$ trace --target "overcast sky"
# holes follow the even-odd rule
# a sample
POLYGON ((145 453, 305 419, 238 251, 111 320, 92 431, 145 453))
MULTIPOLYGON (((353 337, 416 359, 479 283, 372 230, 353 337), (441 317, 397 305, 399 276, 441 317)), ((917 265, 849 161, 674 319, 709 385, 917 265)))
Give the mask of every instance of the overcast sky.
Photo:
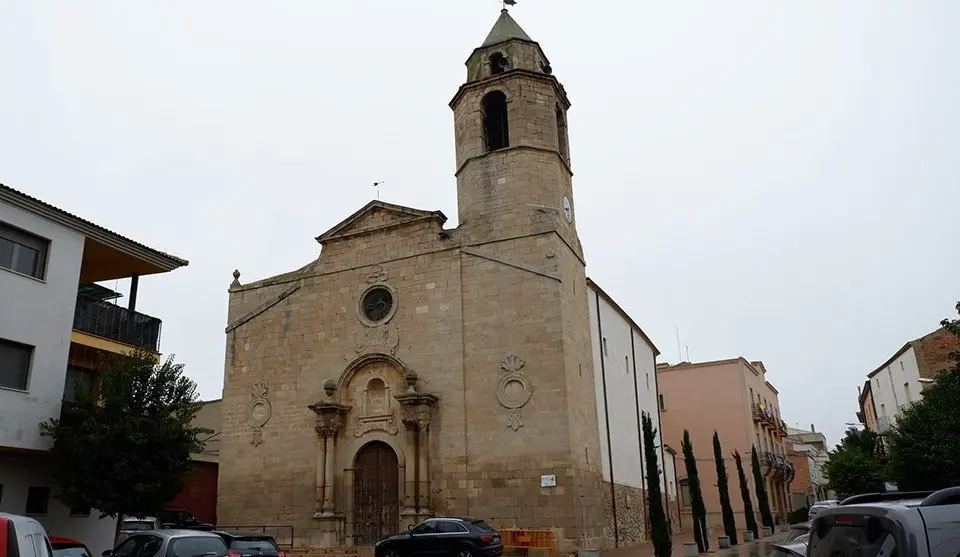
MULTIPOLYGON (((857 385, 905 342, 934 330, 960 297, 960 217, 960 35, 960 1, 661 2, 521 0, 512 15, 544 49, 572 101, 569 124, 578 225, 591 275, 637 320, 672 364, 678 361, 676 329, 694 361, 735 357, 764 360, 789 425, 817 425, 832 445, 855 417, 857 385)), ((372 199, 375 180, 384 180, 383 200, 442 212, 457 220, 452 114, 447 104, 466 75, 464 60, 483 40, 501 8, 496 0, 413 2, 362 0, 345 2, 285 1, 42 2, 0 1, 0 181, 159 249, 190 259, 189 268, 141 280, 138 310, 164 319, 162 348, 184 362, 206 399, 221 396, 228 286, 237 267, 244 283, 298 268, 318 255, 316 237, 372 199)))

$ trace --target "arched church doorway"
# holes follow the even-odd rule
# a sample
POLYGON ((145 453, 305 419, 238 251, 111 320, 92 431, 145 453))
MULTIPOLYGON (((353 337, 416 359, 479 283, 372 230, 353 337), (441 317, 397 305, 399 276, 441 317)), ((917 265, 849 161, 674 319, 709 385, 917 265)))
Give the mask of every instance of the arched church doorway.
POLYGON ((399 528, 399 468, 397 455, 388 444, 378 441, 374 441, 363 446, 357 454, 354 466, 354 545, 372 545, 381 538, 397 532, 399 528))

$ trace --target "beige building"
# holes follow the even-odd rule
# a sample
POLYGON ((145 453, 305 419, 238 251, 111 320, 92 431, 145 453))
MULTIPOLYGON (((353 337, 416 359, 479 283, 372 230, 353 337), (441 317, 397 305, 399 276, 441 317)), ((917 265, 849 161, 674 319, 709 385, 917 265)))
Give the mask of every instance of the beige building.
MULTIPOLYGON (((605 499, 616 490, 604 484, 590 315, 584 259, 576 227, 566 121, 569 100, 542 50, 504 10, 486 40, 467 59, 467 79, 453 97, 459 227, 444 229, 444 214, 374 201, 320 235, 321 256, 296 271, 243 285, 237 271, 229 295, 217 518, 224 524, 292 525, 296 545, 333 546, 365 545, 432 515, 466 515, 484 518, 499 527, 553 528, 563 551, 601 547, 610 536, 605 499)), ((643 347, 652 367, 654 348, 643 347)), ((644 503, 628 497, 624 505, 644 503)))
POLYGON ((833 492, 829 490, 828 483, 823 469, 828 459, 828 451, 826 438, 824 434, 816 431, 812 423, 809 430, 787 427, 788 434, 785 438, 788 459, 794 466, 796 474, 790 485, 791 504, 794 509, 809 507, 814 502, 832 498, 833 492))
MULTIPOLYGON (((792 510, 788 496, 795 469, 788 459, 784 438, 787 428, 780 414, 778 392, 766 378, 766 370, 762 362, 736 358, 725 360, 697 363, 659 364, 658 373, 664 441, 680 450, 684 430, 688 429, 694 449, 709 525, 715 529, 723 529, 712 440, 714 432, 718 433, 724 453, 733 508, 739 531, 746 528, 735 464, 732 454, 735 449, 741 454, 759 524, 759 515, 750 456, 752 447, 756 446, 772 513, 776 515, 784 515, 792 510)), ((685 524, 690 524, 691 504, 686 472, 681 453, 677 458, 677 473, 685 524)))

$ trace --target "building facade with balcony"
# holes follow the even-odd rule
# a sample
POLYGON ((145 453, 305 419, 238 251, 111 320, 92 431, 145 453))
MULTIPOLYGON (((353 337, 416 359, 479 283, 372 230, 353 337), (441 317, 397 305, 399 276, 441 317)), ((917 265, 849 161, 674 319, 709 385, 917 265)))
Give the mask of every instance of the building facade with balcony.
POLYGON ((882 435, 888 432, 904 408, 921 399, 926 388, 932 384, 939 373, 953 365, 949 355, 960 348, 960 339, 945 329, 940 328, 924 336, 906 343, 882 364, 868 374, 866 383, 860 390, 859 402, 860 410, 858 417, 863 424, 882 435), (875 418, 875 424, 872 428, 868 421, 871 413, 875 418))
MULTIPOLYGON (((675 365, 659 364, 657 371, 661 401, 661 416, 664 442, 680 447, 684 429, 689 431, 697 461, 701 487, 708 517, 708 527, 723 528, 712 440, 714 432, 718 433, 724 453, 732 504, 739 530, 745 529, 743 504, 740 496, 733 452, 739 450, 748 479, 755 512, 759 509, 752 479, 751 448, 756 447, 772 513, 783 516, 792 510, 789 494, 789 487, 795 476, 795 466, 788 460, 785 439, 787 428, 779 410, 778 391, 766 378, 766 370, 762 362, 742 358, 696 363, 683 362, 675 365)), ((691 499, 684 465, 681 454, 678 458, 678 480, 685 524, 690 524, 691 499)))
POLYGON ((68 509, 55 499, 48 452, 53 441, 40 435, 39 423, 60 415, 62 404, 73 399, 77 388, 94 386, 100 356, 105 353, 125 353, 140 344, 159 352, 160 320, 135 311, 140 276, 169 272, 188 262, 152 249, 18 191, 0 184, 0 511, 35 516, 51 533, 84 541, 96 554, 112 546, 116 520, 100 520, 95 509, 68 509), (130 278, 130 291, 126 308, 114 303, 121 295, 96 283, 130 278))
POLYGON ((796 473, 790 489, 791 502, 794 509, 808 507, 814 502, 832 498, 832 493, 828 488, 828 483, 823 470, 828 458, 828 452, 826 438, 822 433, 816 431, 812 423, 809 431, 797 428, 787 428, 788 434, 785 438, 788 458, 794 466, 796 473))

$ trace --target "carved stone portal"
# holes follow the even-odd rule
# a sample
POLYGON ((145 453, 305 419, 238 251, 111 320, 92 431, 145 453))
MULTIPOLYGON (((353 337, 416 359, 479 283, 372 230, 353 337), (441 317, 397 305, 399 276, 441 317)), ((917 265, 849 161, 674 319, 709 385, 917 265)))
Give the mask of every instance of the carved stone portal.
POLYGON ((405 370, 404 377, 408 385, 407 391, 394 397, 402 406, 402 418, 405 428, 408 446, 417 448, 418 457, 415 467, 408 465, 406 472, 406 495, 402 514, 409 515, 413 514, 426 515, 432 514, 430 507, 430 455, 429 432, 432 415, 438 399, 435 395, 418 392, 416 386, 418 379, 417 374, 411 370, 405 370))
POLYGON ((317 433, 318 445, 316 473, 317 492, 316 497, 317 504, 315 518, 332 517, 335 511, 334 488, 336 461, 336 442, 339 434, 343 429, 345 415, 350 411, 350 406, 339 403, 335 398, 336 388, 328 382, 325 386, 327 397, 326 401, 315 403, 308 407, 317 414, 318 418, 315 428, 317 433))

